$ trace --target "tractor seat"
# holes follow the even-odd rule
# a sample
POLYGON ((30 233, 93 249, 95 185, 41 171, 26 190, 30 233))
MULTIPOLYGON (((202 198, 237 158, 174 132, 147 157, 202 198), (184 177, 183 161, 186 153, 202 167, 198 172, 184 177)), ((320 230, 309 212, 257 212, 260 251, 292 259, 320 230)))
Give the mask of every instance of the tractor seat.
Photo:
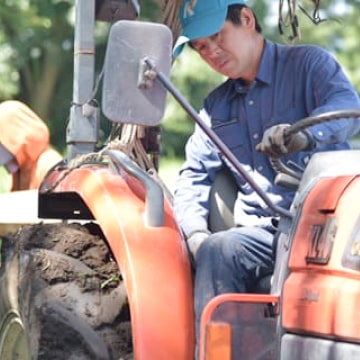
MULTIPOLYGON (((238 187, 234 177, 230 170, 227 168, 223 168, 217 175, 213 184, 210 194, 209 230, 214 233, 215 232, 226 230, 235 226, 233 211, 238 191, 238 187)), ((258 269, 259 275, 259 279, 252 290, 255 293, 268 293, 270 292, 273 269, 261 268, 258 269)))

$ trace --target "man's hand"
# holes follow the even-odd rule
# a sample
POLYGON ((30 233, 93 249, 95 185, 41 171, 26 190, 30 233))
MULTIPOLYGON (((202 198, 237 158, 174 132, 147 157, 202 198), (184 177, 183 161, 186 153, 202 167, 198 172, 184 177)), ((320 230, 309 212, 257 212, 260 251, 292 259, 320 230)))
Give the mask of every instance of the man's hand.
POLYGON ((256 146, 256 150, 260 152, 265 154, 270 157, 275 157, 277 158, 283 155, 300 151, 311 150, 315 147, 315 143, 310 132, 302 131, 292 135, 289 139, 285 139, 284 134, 284 130, 291 126, 288 124, 280 124, 271 127, 265 131, 262 141, 256 146))
POLYGON ((191 257, 191 261, 195 264, 196 260, 196 255, 199 248, 202 243, 209 235, 208 233, 199 231, 192 234, 187 240, 187 244, 189 252, 191 257))

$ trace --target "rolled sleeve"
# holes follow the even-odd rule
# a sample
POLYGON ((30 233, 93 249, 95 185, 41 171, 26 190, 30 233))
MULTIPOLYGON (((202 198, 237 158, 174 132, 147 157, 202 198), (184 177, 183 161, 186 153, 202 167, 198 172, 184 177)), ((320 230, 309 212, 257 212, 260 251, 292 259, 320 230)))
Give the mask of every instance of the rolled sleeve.
POLYGON ((174 207, 175 215, 179 224, 186 236, 197 231, 208 232, 208 225, 209 205, 208 203, 210 191, 216 172, 224 165, 214 145, 201 129, 196 126, 194 133, 189 139, 186 146, 186 160, 181 169, 175 186, 174 207))
MULTIPOLYGON (((334 111, 360 108, 360 102, 359 97, 340 66, 333 57, 320 48, 314 48, 315 54, 311 58, 311 72, 315 75, 311 76, 312 82, 310 83, 312 90, 308 88, 308 94, 313 93, 317 104, 320 104, 310 112, 312 116, 334 111)), ((323 144, 338 144, 346 141, 360 131, 360 119, 339 119, 339 120, 328 122, 314 126, 309 129, 318 143, 323 144)))

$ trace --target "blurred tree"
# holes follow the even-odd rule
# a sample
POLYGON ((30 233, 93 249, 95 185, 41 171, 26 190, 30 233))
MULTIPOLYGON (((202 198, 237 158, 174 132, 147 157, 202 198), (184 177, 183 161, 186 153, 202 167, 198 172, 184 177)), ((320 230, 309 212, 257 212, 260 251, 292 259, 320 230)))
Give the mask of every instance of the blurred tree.
POLYGON ((47 121, 51 130, 53 142, 60 148, 64 140, 64 119, 66 115, 63 110, 69 107, 71 99, 71 88, 73 27, 71 21, 71 12, 73 1, 67 1, 51 0, 47 1, 35 0, 0 0, 0 27, 2 31, 0 41, 0 54, 5 49, 6 59, 1 59, 4 71, 0 71, 0 96, 2 101, 11 98, 15 98, 23 101, 30 105, 43 119, 47 121), (57 137, 61 134, 62 139, 57 137))
POLYGON ((333 54, 343 67, 352 82, 358 91, 360 91, 360 69, 358 65, 358 54, 360 54, 360 43, 359 39, 360 27, 360 22, 358 21, 360 14, 360 0, 327 0, 322 3, 322 7, 319 9, 317 26, 311 18, 311 12, 307 11, 307 15, 303 12, 299 13, 301 28, 301 38, 300 42, 304 42, 317 44, 325 48, 333 54))

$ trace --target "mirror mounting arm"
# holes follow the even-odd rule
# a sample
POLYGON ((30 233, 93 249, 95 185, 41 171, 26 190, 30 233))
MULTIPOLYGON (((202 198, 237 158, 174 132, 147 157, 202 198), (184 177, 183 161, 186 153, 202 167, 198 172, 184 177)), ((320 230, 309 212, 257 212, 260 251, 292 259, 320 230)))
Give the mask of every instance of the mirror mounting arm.
POLYGON ((150 68, 149 67, 147 63, 147 62, 154 63, 147 57, 140 60, 139 70, 138 79, 138 85, 137 83, 138 88, 144 90, 149 89, 153 87, 154 81, 157 75, 155 71, 150 68))

